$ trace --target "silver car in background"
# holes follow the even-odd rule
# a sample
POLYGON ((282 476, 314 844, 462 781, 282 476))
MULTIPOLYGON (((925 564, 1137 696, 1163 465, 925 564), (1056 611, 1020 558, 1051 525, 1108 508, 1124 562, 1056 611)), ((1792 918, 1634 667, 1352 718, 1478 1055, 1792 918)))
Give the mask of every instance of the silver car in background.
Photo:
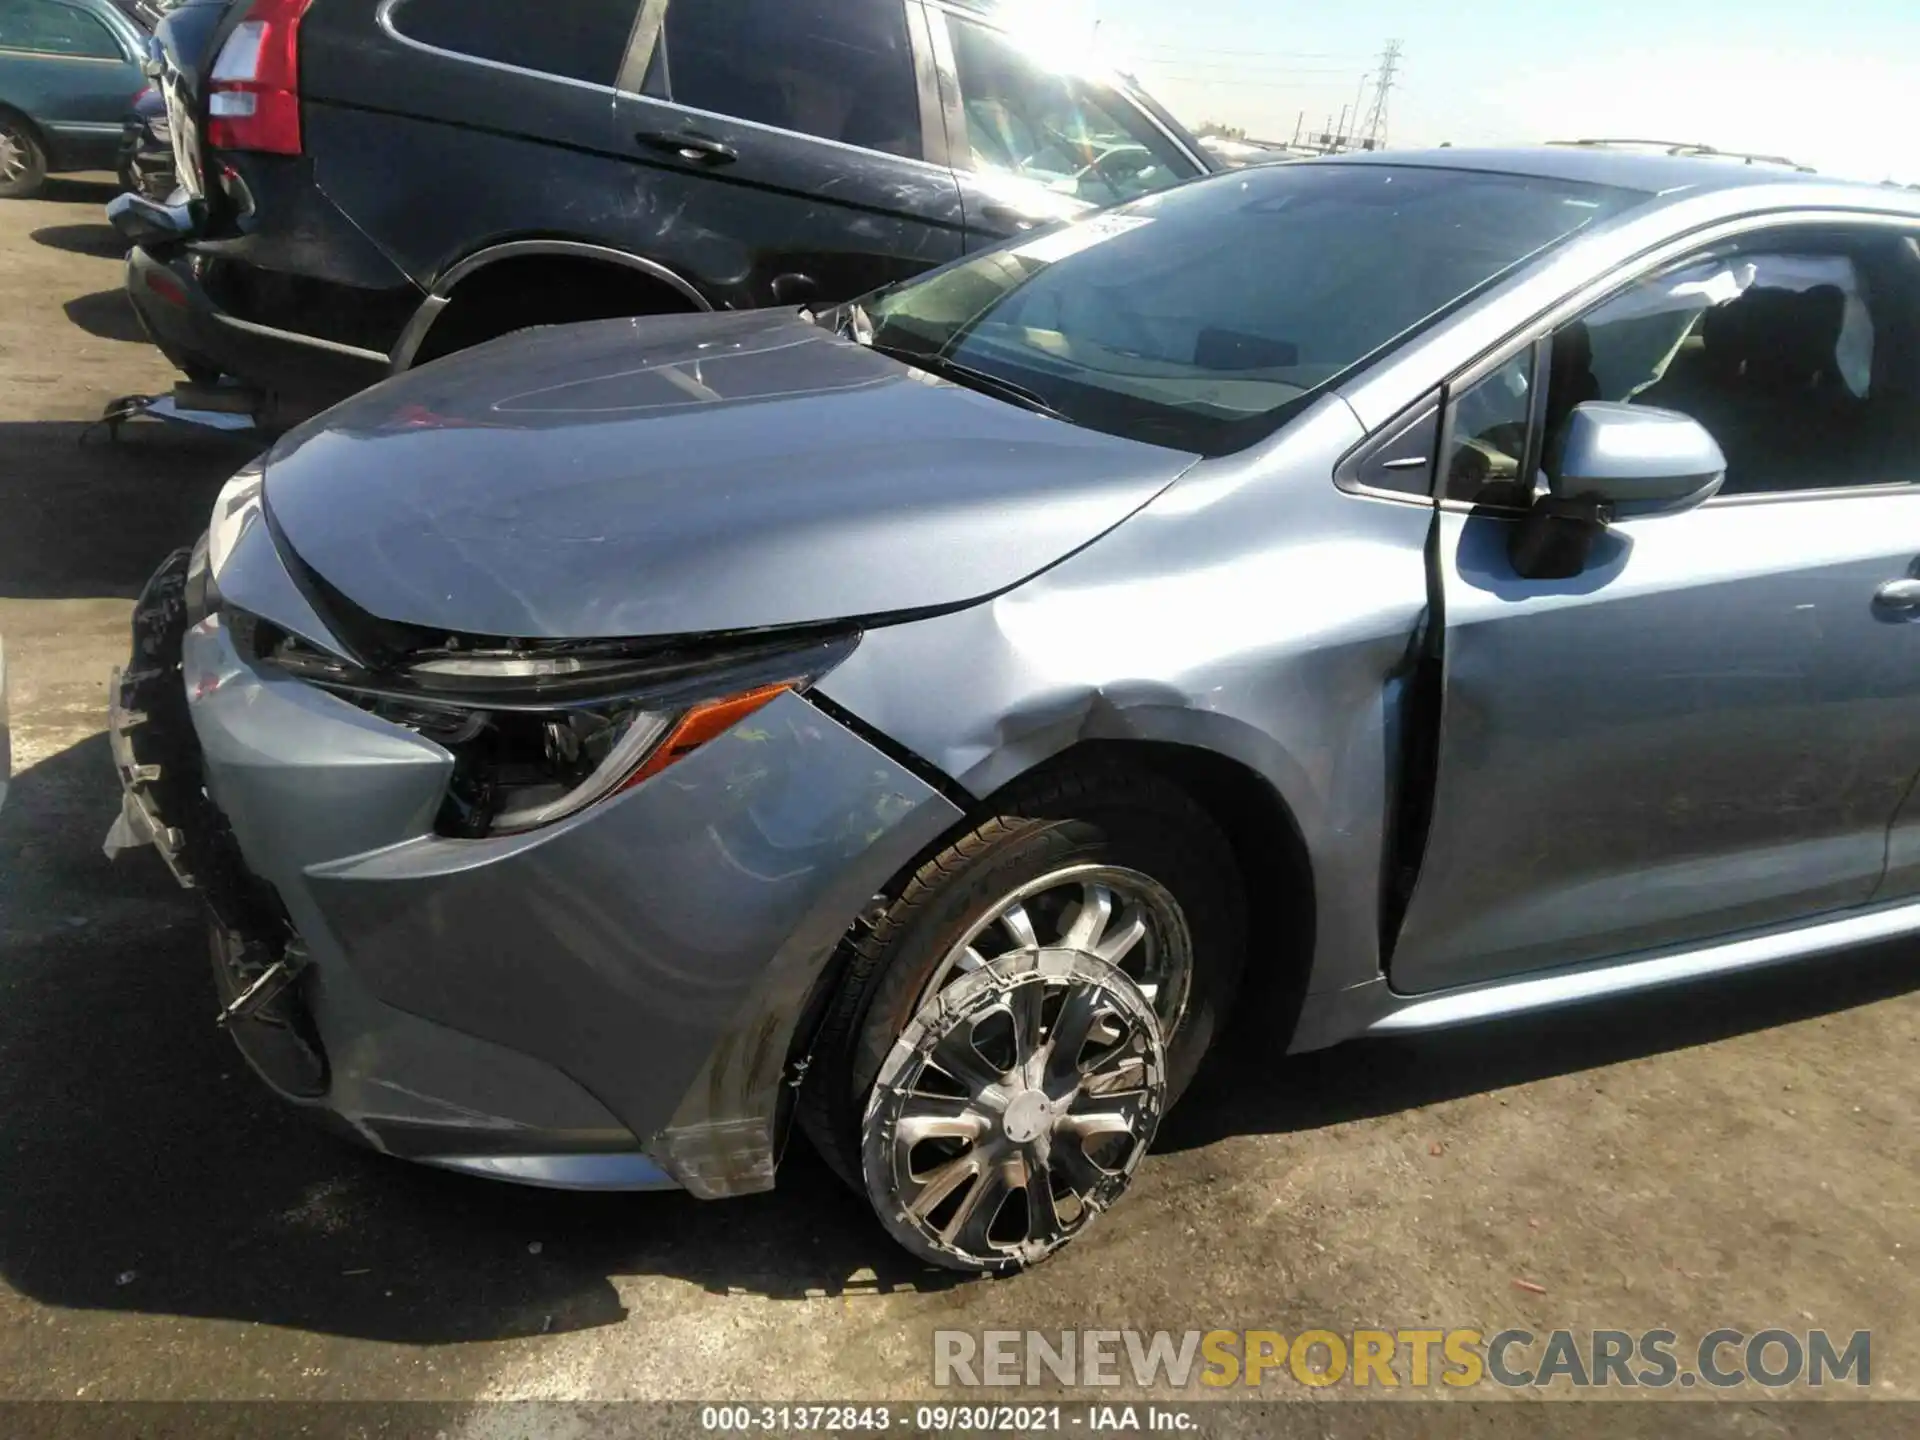
POLYGON ((1305 1050, 1356 1036, 1460 1024, 1812 955, 1920 929, 1920 205, 1912 195, 1731 164, 1588 149, 1379 155, 1245 169, 1011 242, 835 310, 715 314, 532 331, 382 384, 293 434, 227 486, 203 541, 166 564, 143 596, 111 723, 126 796, 115 843, 149 841, 208 901, 222 1020, 273 1087, 383 1152, 528 1183, 735 1195, 769 1188, 791 1119, 915 1255, 956 1268, 1003 1272, 1042 1259, 1113 1203, 1230 1015, 1305 1050))

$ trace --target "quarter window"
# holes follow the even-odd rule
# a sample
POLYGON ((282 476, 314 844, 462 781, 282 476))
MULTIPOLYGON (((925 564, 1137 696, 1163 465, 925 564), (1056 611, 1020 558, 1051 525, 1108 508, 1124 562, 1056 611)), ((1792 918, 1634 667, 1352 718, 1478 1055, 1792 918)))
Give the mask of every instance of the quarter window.
POLYGON ((1549 461, 1566 416, 1583 400, 1601 399, 1675 410, 1699 421, 1717 440, 1729 463, 1723 494, 1779 492, 1920 481, 1920 257, 1909 240, 1886 232, 1826 233, 1784 237, 1697 258, 1633 286, 1556 334, 1545 443, 1549 461))
POLYGON ((674 103, 907 158, 922 158, 924 148, 917 87, 902 0, 671 0, 655 65, 674 103))
POLYGON ((1112 88, 1048 68, 993 30, 957 19, 948 20, 968 134, 960 157, 975 170, 1013 174, 1075 199, 1102 206, 1128 201, 1196 174, 1198 169, 1165 135, 1112 88))
POLYGON ((619 74, 638 10, 638 0, 570 0, 557 4, 537 4, 524 0, 405 0, 394 20, 402 34, 437 48, 611 88, 619 74))
POLYGON ((120 60, 126 57, 109 29, 95 17, 72 7, 47 0, 0 0, 0 49, 73 58, 120 60))
POLYGON ((1445 498, 1473 503, 1523 506, 1531 503, 1538 477, 1524 473, 1535 391, 1534 350, 1530 347, 1454 397, 1443 473, 1445 498))

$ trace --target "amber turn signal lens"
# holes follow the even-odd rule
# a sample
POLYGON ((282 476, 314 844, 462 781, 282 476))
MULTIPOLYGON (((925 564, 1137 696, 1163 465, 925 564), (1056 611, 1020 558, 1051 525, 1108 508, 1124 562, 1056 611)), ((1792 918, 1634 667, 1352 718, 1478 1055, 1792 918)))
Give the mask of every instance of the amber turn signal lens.
POLYGON ((641 783, 730 729, 742 720, 792 688, 792 682, 780 682, 736 695, 700 704, 687 712, 648 757, 619 788, 625 790, 641 783))

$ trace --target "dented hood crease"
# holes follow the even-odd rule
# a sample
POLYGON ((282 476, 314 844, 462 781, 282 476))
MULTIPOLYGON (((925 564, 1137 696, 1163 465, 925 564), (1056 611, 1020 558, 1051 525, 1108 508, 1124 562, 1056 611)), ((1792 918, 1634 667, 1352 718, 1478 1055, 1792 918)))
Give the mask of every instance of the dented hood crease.
POLYGON ((959 606, 1009 588, 1110 530, 1176 479, 1196 457, 1068 425, 949 384, 819 329, 790 311, 625 320, 545 329, 495 342, 378 385, 283 439, 267 458, 267 498, 281 534, 303 563, 356 605, 385 620, 479 634, 539 638, 623 637, 759 629, 959 606))

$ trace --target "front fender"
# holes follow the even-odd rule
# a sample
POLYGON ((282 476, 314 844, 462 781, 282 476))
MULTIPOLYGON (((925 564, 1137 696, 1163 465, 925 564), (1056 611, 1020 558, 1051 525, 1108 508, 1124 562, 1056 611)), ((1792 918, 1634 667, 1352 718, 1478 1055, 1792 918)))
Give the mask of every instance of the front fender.
POLYGON ((967 610, 869 633, 857 654, 819 687, 827 698, 981 798, 1084 741, 1148 741, 1192 747, 1226 757, 1267 783, 1292 817, 1308 853, 1314 880, 1315 947, 1310 989, 1340 989, 1378 976, 1387 842, 1402 670, 1427 604, 1424 550, 1433 512, 1426 506, 1346 495, 1330 479, 1339 458, 1362 438, 1354 417, 1339 400, 1327 400, 1296 422, 1265 452, 1201 464, 1115 531, 1005 595, 967 610))

